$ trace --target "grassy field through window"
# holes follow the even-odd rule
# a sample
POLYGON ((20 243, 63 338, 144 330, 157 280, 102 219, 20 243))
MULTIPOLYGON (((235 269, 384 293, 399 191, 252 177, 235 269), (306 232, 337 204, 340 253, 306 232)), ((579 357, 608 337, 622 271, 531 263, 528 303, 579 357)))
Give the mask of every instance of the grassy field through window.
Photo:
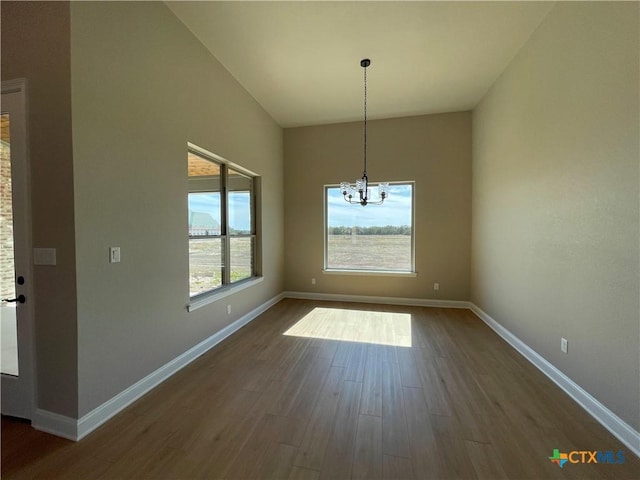
POLYGON ((411 235, 328 235, 328 250, 327 267, 331 269, 411 271, 412 267, 411 256, 411 235))
MULTIPOLYGON (((212 239, 189 239, 189 249, 190 295, 192 296, 222 286, 223 252, 222 241, 219 237, 212 239)), ((252 250, 251 246, 252 238, 248 237, 231 237, 230 277, 232 283, 252 276, 252 250)))

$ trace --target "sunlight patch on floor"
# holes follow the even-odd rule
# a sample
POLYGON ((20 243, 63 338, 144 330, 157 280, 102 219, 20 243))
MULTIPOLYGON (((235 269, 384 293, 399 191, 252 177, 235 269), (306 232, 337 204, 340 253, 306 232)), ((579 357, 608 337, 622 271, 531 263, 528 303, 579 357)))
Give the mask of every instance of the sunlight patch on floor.
POLYGON ((288 330, 283 335, 292 336, 366 343, 405 347, 411 347, 411 314, 400 313, 341 309, 335 308, 324 308, 316 307, 288 330))

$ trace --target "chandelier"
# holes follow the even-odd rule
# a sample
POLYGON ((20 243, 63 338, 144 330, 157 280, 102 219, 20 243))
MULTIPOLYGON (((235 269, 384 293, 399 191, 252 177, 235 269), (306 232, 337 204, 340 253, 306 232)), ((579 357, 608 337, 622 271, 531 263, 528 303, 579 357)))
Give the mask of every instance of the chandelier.
POLYGON ((371 63, 370 59, 363 59, 360 63, 364 70, 364 149, 363 162, 364 164, 362 177, 353 184, 346 182, 341 182, 340 189, 344 199, 351 204, 359 204, 363 207, 367 205, 381 205, 388 196, 388 182, 378 184, 378 197, 374 200, 371 199, 371 191, 368 186, 367 165, 367 68, 371 63))

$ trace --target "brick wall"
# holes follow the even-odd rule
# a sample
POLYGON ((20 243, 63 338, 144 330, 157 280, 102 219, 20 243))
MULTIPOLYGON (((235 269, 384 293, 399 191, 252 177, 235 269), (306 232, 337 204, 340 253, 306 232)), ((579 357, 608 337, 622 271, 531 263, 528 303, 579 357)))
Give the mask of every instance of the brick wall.
MULTIPOLYGON (((0 171, 0 294, 1 298, 15 298, 14 267, 13 234, 12 199, 11 172, 10 151, 9 144, 2 139, 0 149, 1 154, 0 171)), ((3 120, 2 137, 8 136, 8 132, 4 130, 9 128, 3 120)))

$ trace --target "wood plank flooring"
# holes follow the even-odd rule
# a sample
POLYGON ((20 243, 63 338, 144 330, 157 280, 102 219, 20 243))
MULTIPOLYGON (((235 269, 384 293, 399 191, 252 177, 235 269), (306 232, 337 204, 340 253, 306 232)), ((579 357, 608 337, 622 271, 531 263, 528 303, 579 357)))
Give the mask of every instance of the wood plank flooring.
POLYGON ((228 339, 163 383, 82 441, 74 443, 31 429, 29 425, 9 418, 2 418, 2 478, 137 479, 496 479, 640 479, 640 461, 568 397, 467 310, 358 304, 285 299, 228 339), (627 451, 625 464, 566 464, 562 469, 548 460, 556 448, 565 453, 575 450, 627 451))

